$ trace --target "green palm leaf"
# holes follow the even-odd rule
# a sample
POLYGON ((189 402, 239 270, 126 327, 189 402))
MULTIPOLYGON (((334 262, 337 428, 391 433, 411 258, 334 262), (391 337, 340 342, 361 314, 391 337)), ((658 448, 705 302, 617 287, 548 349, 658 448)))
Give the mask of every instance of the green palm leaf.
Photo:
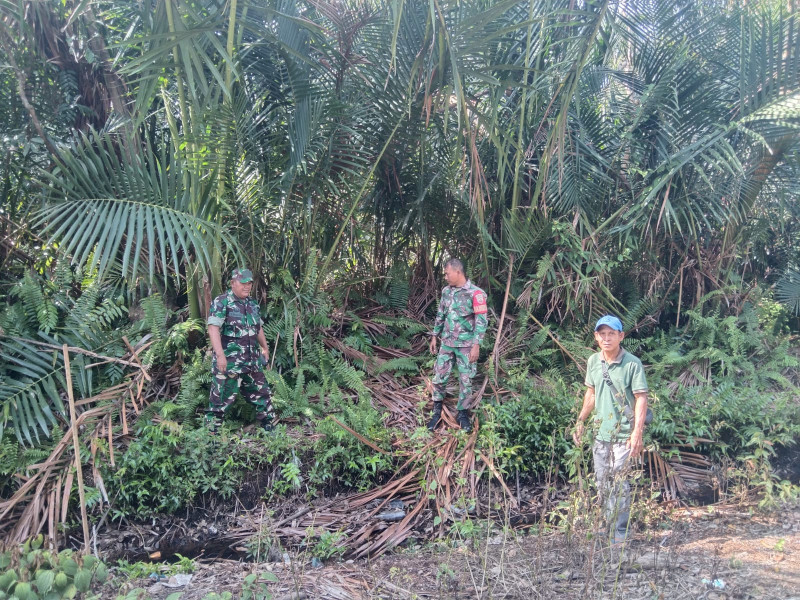
POLYGON ((236 241, 220 226, 204 217, 209 203, 205 201, 214 182, 203 186, 195 214, 188 212, 191 204, 188 191, 182 187, 183 178, 180 160, 163 152, 158 157, 151 148, 138 152, 106 134, 85 137, 68 152, 63 152, 58 169, 43 176, 51 201, 38 215, 38 224, 62 253, 69 255, 74 263, 96 270, 101 278, 113 267, 120 266, 123 276, 132 282, 141 277, 151 282, 157 277, 180 276, 185 265, 192 263, 208 274, 211 270, 214 254, 239 253, 236 241))
POLYGON ((63 416, 66 412, 58 389, 65 389, 63 361, 59 353, 44 353, 36 347, 19 341, 4 339, 0 341, 0 353, 4 366, 0 374, 0 405, 2 409, 0 416, 0 440, 7 428, 12 427, 20 441, 24 439, 31 445, 40 441, 40 432, 49 438, 49 432, 57 422, 56 413, 63 416))
POLYGON ((781 276, 776 285, 776 297, 780 302, 788 307, 795 315, 800 316, 800 270, 790 268, 781 276))

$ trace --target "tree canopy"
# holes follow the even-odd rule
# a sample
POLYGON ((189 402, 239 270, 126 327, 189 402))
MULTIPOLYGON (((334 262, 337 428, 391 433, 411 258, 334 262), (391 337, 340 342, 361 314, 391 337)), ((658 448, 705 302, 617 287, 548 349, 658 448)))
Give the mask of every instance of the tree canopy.
MULTIPOLYGON (((314 309, 317 289, 352 289, 354 295, 403 309, 420 289, 435 289, 439 266, 451 255, 466 259, 471 276, 490 292, 490 304, 496 315, 507 305, 520 322, 583 324, 608 310, 623 314, 627 327, 680 325, 707 294, 721 292, 729 305, 761 285, 796 315, 800 309, 800 177, 800 21, 792 3, 709 0, 529 0, 371 1, 282 0, 83 2, 45 0, 2 4, 0 46, 5 66, 0 84, 3 145, 0 251, 3 293, 36 294, 20 283, 25 273, 50 273, 50 285, 102 290, 96 298, 125 298, 127 308, 156 291, 199 318, 233 266, 247 264, 255 271, 261 300, 281 293, 292 307, 314 309)), ((43 335, 99 348, 80 327, 58 325, 53 308, 41 302, 31 315, 12 311, 6 333, 27 320, 43 335)))

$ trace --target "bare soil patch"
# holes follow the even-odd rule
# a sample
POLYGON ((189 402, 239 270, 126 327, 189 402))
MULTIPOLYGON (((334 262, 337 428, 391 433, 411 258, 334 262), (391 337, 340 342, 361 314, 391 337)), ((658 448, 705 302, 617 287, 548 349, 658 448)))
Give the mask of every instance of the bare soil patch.
POLYGON ((220 559, 197 559, 198 568, 187 585, 179 587, 145 581, 129 583, 147 588, 149 597, 160 600, 177 591, 184 591, 181 600, 199 600, 210 592, 231 592, 236 599, 241 594, 244 578, 250 573, 273 573, 278 582, 262 581, 275 599, 303 598, 324 600, 437 598, 442 599, 618 598, 631 599, 763 599, 800 600, 800 506, 794 505, 766 514, 741 506, 677 509, 648 531, 638 533, 622 553, 611 550, 583 533, 570 536, 560 531, 537 533, 533 530, 505 530, 485 521, 477 522, 481 531, 467 539, 403 548, 379 558, 327 563, 318 568, 312 567, 309 553, 294 553, 288 562, 251 563, 220 559))

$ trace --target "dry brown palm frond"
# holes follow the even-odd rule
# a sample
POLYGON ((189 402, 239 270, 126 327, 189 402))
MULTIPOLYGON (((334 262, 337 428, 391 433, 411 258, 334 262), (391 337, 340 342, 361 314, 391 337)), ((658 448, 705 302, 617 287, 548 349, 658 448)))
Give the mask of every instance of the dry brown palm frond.
POLYGON ((708 385, 711 379, 710 359, 701 359, 688 364, 680 373, 668 386, 670 393, 674 394, 684 388, 694 387, 708 385))
POLYGON ((72 430, 76 427, 81 438, 81 445, 89 448, 90 465, 83 473, 91 474, 91 483, 101 494, 100 503, 108 502, 105 486, 96 461, 98 448, 108 443, 109 461, 114 465, 114 443, 128 434, 128 423, 133 421, 154 394, 149 385, 150 376, 137 357, 144 348, 140 346, 121 359, 105 358, 104 362, 118 362, 122 365, 137 368, 124 381, 89 398, 82 399, 75 403, 79 412, 74 423, 70 425, 45 462, 27 467, 26 475, 17 477, 22 482, 12 496, 0 503, 0 539, 6 544, 19 542, 45 531, 54 544, 58 545, 58 537, 69 517, 69 506, 74 478, 75 453, 72 444, 72 430))
MULTIPOLYGON (((704 487, 713 488, 717 474, 711 459, 704 455, 686 450, 682 444, 646 452, 645 459, 653 484, 663 489, 665 498, 670 501, 685 498, 691 493, 690 488, 704 487)), ((708 443, 713 441, 699 438, 698 442, 708 443)))
MULTIPOLYGON (((458 430, 453 411, 446 406, 440 428, 423 446, 409 450, 406 438, 394 441, 395 454, 406 458, 388 482, 371 490, 336 498, 320 506, 304 508, 273 522, 263 521, 253 512, 248 522, 225 536, 232 548, 240 547, 243 541, 256 535, 265 528, 291 545, 305 543, 309 535, 318 536, 325 532, 338 532, 344 535, 341 546, 346 555, 355 557, 378 556, 406 541, 410 537, 425 537, 437 531, 440 535, 450 523, 465 517, 470 507, 462 504, 478 504, 478 481, 485 471, 499 482, 506 503, 513 507, 517 504, 495 464, 495 457, 485 449, 476 448, 477 428, 465 438, 451 433, 458 430), (399 504, 404 514, 396 515, 398 520, 391 521, 383 518, 387 511, 396 511, 399 504)), ((381 375, 368 383, 374 394, 373 401, 387 412, 387 423, 404 429, 417 427, 413 417, 421 397, 417 388, 402 388, 394 378, 381 375)), ((374 448, 372 443, 345 427, 364 443, 374 448)))

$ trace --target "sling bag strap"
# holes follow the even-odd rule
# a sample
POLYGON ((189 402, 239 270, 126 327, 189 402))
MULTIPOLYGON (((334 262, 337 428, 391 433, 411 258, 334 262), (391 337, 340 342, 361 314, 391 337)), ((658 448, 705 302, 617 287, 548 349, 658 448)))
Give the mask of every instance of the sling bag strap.
MULTIPOLYGON (((633 426, 635 422, 635 415, 634 411, 628 402, 626 397, 618 391, 609 375, 607 362, 601 357, 602 375, 607 386, 611 389, 612 393, 624 415, 633 426)), ((653 417, 651 409, 648 407, 645 417, 645 424, 649 424, 652 420, 653 417)))
POLYGON ((627 400, 617 389, 610 377, 606 360, 601 358, 602 373, 603 379, 611 391, 621 410, 631 424, 633 424, 635 416, 633 410, 627 401, 627 400))

